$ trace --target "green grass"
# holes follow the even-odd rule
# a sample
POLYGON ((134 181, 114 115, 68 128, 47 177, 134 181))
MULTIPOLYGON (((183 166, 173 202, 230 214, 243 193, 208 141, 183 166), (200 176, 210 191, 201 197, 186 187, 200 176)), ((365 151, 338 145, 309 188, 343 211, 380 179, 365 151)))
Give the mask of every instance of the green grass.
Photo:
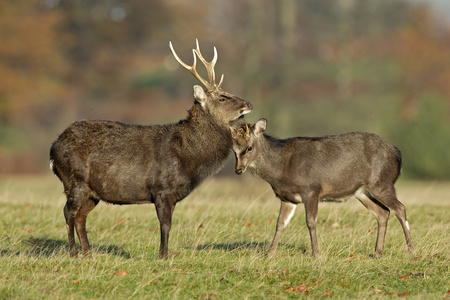
POLYGON ((405 241, 398 220, 392 215, 389 223, 383 258, 372 259, 376 233, 376 220, 355 198, 343 204, 321 204, 319 208, 318 236, 321 255, 318 259, 311 256, 309 237, 304 218, 304 208, 300 208, 285 231, 275 256, 271 260, 264 257, 273 236, 279 207, 279 203, 266 183, 248 174, 240 177, 209 179, 176 207, 168 251, 181 253, 164 261, 156 259, 159 248, 159 226, 153 205, 133 206, 117 206, 100 203, 88 218, 87 224, 89 237, 93 250, 93 259, 69 259, 67 235, 62 211, 65 203, 61 185, 56 177, 30 178, 0 178, 0 299, 18 298, 23 299, 93 299, 97 298, 112 299, 142 298, 153 299, 275 299, 303 298, 360 299, 372 298, 381 299, 407 295, 409 299, 442 299, 448 297, 449 284, 450 212, 450 183, 400 182, 398 190, 400 200, 405 203, 417 254, 407 254, 405 241), (120 276, 119 270, 125 270, 127 276, 120 276), (299 292, 291 291, 296 286, 299 292))

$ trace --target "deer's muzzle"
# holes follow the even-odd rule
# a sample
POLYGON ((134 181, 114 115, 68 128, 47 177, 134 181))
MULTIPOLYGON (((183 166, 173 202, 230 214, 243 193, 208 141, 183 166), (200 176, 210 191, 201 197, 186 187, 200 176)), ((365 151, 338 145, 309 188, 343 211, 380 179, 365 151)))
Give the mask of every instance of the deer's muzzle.
POLYGON ((247 114, 251 112, 253 108, 253 106, 251 102, 245 102, 245 108, 240 111, 242 115, 247 114))

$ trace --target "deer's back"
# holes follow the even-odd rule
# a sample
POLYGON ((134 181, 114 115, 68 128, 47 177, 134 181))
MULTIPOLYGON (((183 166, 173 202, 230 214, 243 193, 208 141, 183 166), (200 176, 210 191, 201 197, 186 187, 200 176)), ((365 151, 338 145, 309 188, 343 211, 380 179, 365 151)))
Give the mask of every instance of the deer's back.
POLYGON ((173 129, 169 127, 146 126, 126 124, 118 122, 106 121, 77 121, 68 127, 57 139, 52 146, 54 163, 76 165, 77 161, 84 165, 79 168, 90 166, 94 167, 100 164, 108 165, 117 162, 132 164, 135 163, 147 163, 158 158, 166 140, 162 136, 167 136, 173 129))
POLYGON ((399 177, 401 166, 401 156, 398 149, 375 134, 354 132, 338 135, 313 138, 300 138, 290 139, 288 143, 282 146, 281 152, 285 156, 282 177, 275 185, 298 188, 302 186, 314 186, 322 190, 323 195, 329 194, 333 197, 339 197, 354 193, 359 187, 375 183, 377 181, 384 180, 392 184, 399 177))
MULTIPOLYGON (((316 138, 300 138, 293 141, 290 146, 292 152, 290 158, 293 164, 299 164, 312 172, 319 172, 323 173, 322 170, 328 170, 324 175, 327 173, 335 174, 344 173, 348 174, 361 172, 368 175, 368 169, 372 169, 380 167, 388 168, 393 167, 397 169, 399 150, 377 135, 370 133, 351 132, 343 134, 316 138)), ((291 150, 287 149, 288 153, 291 150)))

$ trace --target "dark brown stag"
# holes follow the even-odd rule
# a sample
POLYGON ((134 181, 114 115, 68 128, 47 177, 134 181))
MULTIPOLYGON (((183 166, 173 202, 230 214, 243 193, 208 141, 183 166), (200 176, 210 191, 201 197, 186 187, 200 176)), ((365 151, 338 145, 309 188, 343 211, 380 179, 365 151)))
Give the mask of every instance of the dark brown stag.
POLYGON ((267 121, 262 119, 252 125, 240 120, 231 128, 233 140, 233 149, 236 155, 236 173, 240 175, 248 168, 270 183, 276 195, 282 201, 276 228, 276 232, 268 253, 269 258, 274 254, 284 229, 291 219, 298 204, 303 202, 305 207, 307 228, 309 229, 313 255, 319 255, 319 249, 316 234, 316 224, 319 201, 342 199, 353 195, 377 217, 378 229, 375 251, 375 256, 379 258, 382 254, 389 215, 391 209, 401 223, 409 250, 414 251, 404 205, 397 199, 394 185, 401 172, 401 156, 400 151, 377 135, 369 133, 348 133, 339 135, 309 138, 303 137, 284 139, 277 139, 265 134, 267 121))
POLYGON ((197 48, 193 50, 194 61, 192 66, 188 66, 179 59, 170 42, 170 47, 177 61, 187 69, 202 83, 206 90, 198 85, 194 86, 194 103, 188 114, 187 118, 174 124, 155 126, 134 125, 111 121, 78 121, 69 126, 51 146, 50 155, 51 168, 62 182, 67 199, 64 209, 70 247, 70 256, 77 256, 74 234, 75 228, 85 256, 92 256, 86 232, 86 219, 88 214, 102 200, 109 203, 121 205, 151 203, 155 205, 160 225, 161 240, 159 254, 159 258, 166 258, 168 254, 168 242, 173 213, 176 203, 184 198, 207 177, 219 171, 231 151, 232 147, 231 135, 228 127, 230 122, 251 111, 252 104, 221 90, 222 80, 216 85, 214 69, 217 59, 217 52, 214 47, 214 59, 209 63, 202 57, 197 41, 197 48), (196 56, 198 56, 207 69, 209 81, 202 78, 196 71, 196 56))

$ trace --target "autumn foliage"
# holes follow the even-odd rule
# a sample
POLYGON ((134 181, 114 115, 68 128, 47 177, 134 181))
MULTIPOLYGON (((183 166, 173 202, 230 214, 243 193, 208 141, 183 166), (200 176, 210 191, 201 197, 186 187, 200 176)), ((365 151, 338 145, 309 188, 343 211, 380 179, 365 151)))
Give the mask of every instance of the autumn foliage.
MULTIPOLYGON (((427 5, 416 5, 404 0, 388 1, 302 1, 197 1, 194 10, 190 1, 102 1, 17 0, 0 2, 0 174, 23 173, 40 173, 47 169, 48 144, 71 122, 81 119, 108 119, 145 124, 172 122, 184 118, 192 100, 192 85, 196 83, 188 73, 175 71, 178 66, 169 53, 168 40, 176 41, 183 59, 191 59, 189 50, 197 37, 203 43, 217 46, 220 58, 217 72, 225 74, 224 86, 233 93, 253 102, 258 117, 267 117, 277 136, 332 134, 347 131, 375 131, 399 146, 406 155, 404 175, 417 178, 450 178, 450 158, 444 154, 449 144, 435 140, 450 140, 450 124, 450 28, 427 5), (417 139, 422 137, 425 141, 421 145, 434 145, 417 149, 417 139), (440 112, 437 116, 433 111, 434 105, 440 112)), ((205 55, 210 57, 209 47, 205 47, 205 55)))

